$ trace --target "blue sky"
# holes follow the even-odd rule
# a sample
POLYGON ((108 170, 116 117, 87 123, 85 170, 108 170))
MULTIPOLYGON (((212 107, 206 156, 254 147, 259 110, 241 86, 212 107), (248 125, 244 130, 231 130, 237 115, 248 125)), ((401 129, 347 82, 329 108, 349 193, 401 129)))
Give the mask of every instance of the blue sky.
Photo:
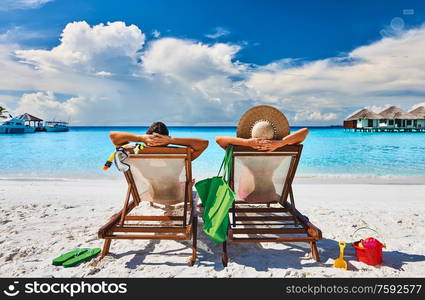
POLYGON ((282 58, 301 58, 310 60, 335 56, 382 38, 380 31, 387 26, 394 17, 402 17, 409 27, 421 25, 425 20, 425 1, 345 1, 343 6, 340 1, 256 1, 252 0, 214 1, 157 1, 123 0, 119 1, 91 0, 57 0, 47 4, 41 9, 16 10, 0 12, 0 29, 4 31, 15 26, 20 26, 40 32, 40 37, 25 41, 24 45, 49 48, 57 45, 59 35, 66 24, 75 21, 86 21, 90 24, 105 23, 109 21, 124 21, 129 24, 135 24, 146 32, 160 31, 162 35, 194 39, 206 42, 212 41, 204 35, 215 32, 217 26, 231 32, 218 40, 235 43, 249 43, 238 55, 238 59, 258 64, 266 64, 282 58), (414 9, 414 15, 403 15, 403 9, 414 9))
POLYGON ((97 125, 102 124, 140 125, 139 115, 150 118, 168 118, 169 123, 180 125, 213 125, 234 124, 246 108, 258 104, 274 105, 285 111, 293 125, 325 125, 338 124, 352 111, 366 106, 376 110, 392 104, 398 105, 407 110, 425 101, 420 66, 424 62, 419 50, 422 45, 425 17, 425 1, 343 1, 274 1, 163 1, 1 0, 0 5, 0 60, 16 82, 0 77, 0 102, 13 111, 31 110, 46 117, 60 116, 74 120, 76 124, 97 125), (102 112, 109 115, 107 106, 114 109, 114 117, 104 117, 104 121, 93 122, 88 112, 102 112), (134 114, 124 108, 130 105, 141 110, 149 105, 146 112, 134 114), (163 112, 154 111, 151 103, 158 103, 163 112), (200 113, 191 112, 189 120, 186 112, 194 109, 200 113), (104 92, 96 92, 96 88, 109 90, 104 92), (370 75, 371 80, 363 80, 370 75))

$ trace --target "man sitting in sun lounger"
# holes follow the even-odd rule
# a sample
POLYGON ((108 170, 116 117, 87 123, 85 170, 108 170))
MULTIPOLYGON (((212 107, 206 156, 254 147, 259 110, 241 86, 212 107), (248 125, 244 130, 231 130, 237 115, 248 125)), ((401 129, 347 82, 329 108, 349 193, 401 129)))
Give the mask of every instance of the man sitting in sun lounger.
POLYGON ((204 150, 208 147, 208 141, 203 139, 195 138, 178 138, 169 136, 169 131, 167 127, 164 123, 160 122, 154 122, 147 130, 145 135, 142 135, 133 133, 116 131, 111 131, 109 135, 112 142, 117 148, 130 142, 142 142, 149 146, 166 146, 171 144, 175 145, 179 145, 189 147, 193 150, 192 155, 192 160, 193 160, 200 156, 204 150))
MULTIPOLYGON (((184 186, 179 180, 179 176, 180 172, 176 171, 176 167, 172 165, 174 162, 171 160, 166 160, 162 161, 152 161, 143 165, 143 176, 149 183, 149 193, 146 194, 146 198, 150 201, 155 203, 169 205, 181 202, 184 192, 184 186)), ((167 126, 161 122, 154 122, 148 129, 145 135, 136 134, 127 132, 122 132, 114 131, 110 132, 110 139, 117 148, 131 142, 142 142, 151 147, 159 146, 176 145, 185 146, 192 149, 191 159, 193 160, 200 156, 203 151, 207 148, 208 144, 207 140, 195 138, 178 138, 169 136, 169 132, 167 126)), ((128 146, 124 148, 128 152, 132 153, 135 146, 128 146)), ((183 169, 184 165, 179 165, 179 168, 183 169)), ((137 175, 139 171, 134 170, 137 175)))

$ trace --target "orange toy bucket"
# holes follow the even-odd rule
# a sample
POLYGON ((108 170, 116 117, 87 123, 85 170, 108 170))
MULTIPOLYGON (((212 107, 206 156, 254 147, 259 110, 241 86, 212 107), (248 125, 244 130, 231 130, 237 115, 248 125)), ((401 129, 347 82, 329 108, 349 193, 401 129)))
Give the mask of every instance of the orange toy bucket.
MULTIPOLYGON (((386 246, 378 240, 372 237, 365 238, 367 239, 354 242, 352 245, 355 249, 357 260, 372 266, 379 265, 383 262, 383 255, 382 250, 386 246)), ((357 230, 364 229, 369 229, 376 232, 376 231, 370 228, 366 227, 362 227, 357 230)))

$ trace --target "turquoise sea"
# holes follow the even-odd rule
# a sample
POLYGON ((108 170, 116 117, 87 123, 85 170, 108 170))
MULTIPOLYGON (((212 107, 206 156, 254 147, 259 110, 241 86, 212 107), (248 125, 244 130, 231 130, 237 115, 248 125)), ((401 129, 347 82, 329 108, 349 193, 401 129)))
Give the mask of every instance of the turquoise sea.
MULTIPOLYGON (((417 133, 365 133, 344 131, 341 127, 316 127, 310 128, 310 133, 304 144, 303 153, 297 175, 306 177, 315 176, 334 179, 371 177, 390 178, 396 181, 398 177, 415 178, 415 182, 425 178, 425 134, 417 133)), ((102 178, 121 176, 119 172, 113 167, 107 171, 102 170, 104 163, 114 149, 108 137, 109 131, 114 130, 144 133, 147 127, 71 127, 70 132, 54 133, 40 132, 32 134, 0 135, 0 178, 19 177, 102 178)), ((235 135, 235 127, 170 127, 170 135, 178 137, 198 137, 210 140, 210 147, 193 164, 195 178, 199 179, 216 173, 224 151, 216 145, 214 138, 218 135, 235 135)), ((293 132, 299 128, 291 128, 293 132)))

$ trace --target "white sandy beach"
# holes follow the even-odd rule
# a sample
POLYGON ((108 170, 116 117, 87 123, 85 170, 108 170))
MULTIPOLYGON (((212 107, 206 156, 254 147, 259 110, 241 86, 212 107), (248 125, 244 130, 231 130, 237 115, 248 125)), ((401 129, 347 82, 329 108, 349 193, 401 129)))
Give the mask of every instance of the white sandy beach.
MULTIPOLYGON (((0 273, 2 277, 88 277, 92 276, 107 277, 401 277, 425 277, 425 185, 369 184, 320 184, 295 182, 294 189, 297 207, 323 232, 323 240, 317 242, 322 262, 318 263, 311 259, 307 244, 229 244, 230 261, 227 268, 221 267, 221 246, 212 242, 203 234, 200 223, 199 231, 198 261, 190 268, 186 262, 191 252, 188 242, 164 241, 112 241, 111 254, 96 265, 93 261, 68 269, 51 265, 51 259, 75 247, 102 247, 102 240, 97 238, 97 230, 114 213, 121 208, 126 184, 120 180, 25 180, 1 179, 0 184, 0 273), (366 225, 376 228, 382 235, 381 240, 387 245, 382 266, 372 267, 356 261, 354 249, 347 243, 354 241, 351 235, 357 227, 366 225), (345 259, 349 262, 349 271, 332 268, 333 260, 339 255, 338 240, 345 240, 347 244, 345 259)), ((369 232, 363 232, 359 237, 366 237, 369 232)), ((143 209, 153 209, 144 204, 143 209)))

